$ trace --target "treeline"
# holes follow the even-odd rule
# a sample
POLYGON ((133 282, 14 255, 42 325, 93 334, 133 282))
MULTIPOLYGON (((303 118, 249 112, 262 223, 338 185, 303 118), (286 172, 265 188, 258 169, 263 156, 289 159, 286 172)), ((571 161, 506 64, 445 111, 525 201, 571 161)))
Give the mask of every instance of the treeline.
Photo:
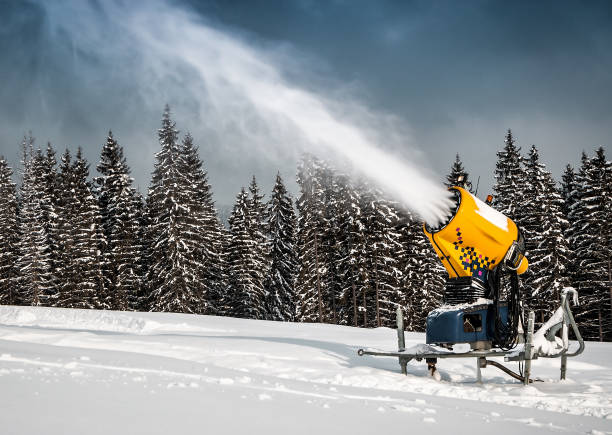
MULTIPOLYGON (((24 139, 21 182, 18 190, 7 162, 0 157, 0 303, 80 308, 179 312, 286 321, 322 322, 358 326, 393 326, 397 305, 405 310, 409 330, 423 330, 427 313, 442 302, 445 273, 423 233, 421 222, 364 180, 355 180, 313 155, 303 155, 297 170, 299 193, 295 205, 279 174, 267 202, 254 177, 238 194, 226 229, 219 220, 208 178, 192 136, 180 137, 167 107, 158 134, 160 146, 147 196, 143 198, 135 188, 121 147, 109 132, 94 178, 89 178, 89 166, 79 150, 74 157, 68 150, 58 159, 52 146, 37 150, 31 137, 24 139)), ((561 287, 572 284, 580 290, 581 307, 577 317, 588 338, 612 340, 612 306, 610 302, 610 165, 600 148, 591 159, 585 154, 578 174, 568 166, 560 189, 541 163, 535 147, 523 158, 509 130, 504 149, 498 153, 495 206, 525 229, 531 268, 522 288, 528 303, 543 320, 556 307, 561 287)), ((446 180, 453 185, 460 174, 470 180, 458 156, 446 180)))
POLYGON ((606 159, 603 147, 599 147, 591 158, 583 151, 580 168, 576 171, 568 163, 559 186, 540 160, 537 148, 532 145, 526 155, 522 155, 510 130, 506 134, 504 149, 499 152, 495 173, 496 178, 494 206, 515 221, 524 232, 529 268, 522 279, 524 298, 529 309, 536 311, 538 322, 544 322, 556 307, 563 287, 572 286, 578 290, 580 306, 575 309, 577 321, 584 336, 589 339, 611 341, 612 337, 612 278, 611 273, 612 247, 612 163, 606 159))

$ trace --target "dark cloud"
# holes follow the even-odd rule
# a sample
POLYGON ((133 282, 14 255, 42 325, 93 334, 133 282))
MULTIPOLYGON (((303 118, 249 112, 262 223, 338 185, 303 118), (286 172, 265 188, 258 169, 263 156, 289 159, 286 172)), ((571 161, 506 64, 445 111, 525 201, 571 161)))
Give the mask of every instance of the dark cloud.
MULTIPOLYGON (((412 131, 414 140, 434 169, 444 174, 458 151, 475 177, 480 175, 485 189, 490 187, 496 152, 502 145, 505 128, 512 128, 525 150, 532 142, 539 147, 544 160, 557 176, 566 162, 578 163, 580 151, 611 143, 612 135, 612 10, 611 2, 520 1, 508 2, 478 1, 463 2, 449 1, 273 1, 268 0, 175 2, 177 8, 187 6, 202 15, 203 19, 246 36, 254 44, 285 47, 296 56, 296 70, 285 72, 304 86, 320 90, 343 83, 373 109, 398 115, 412 131)), ((126 145, 128 160, 142 189, 147 185, 157 145, 155 137, 163 105, 171 94, 179 129, 191 131, 189 112, 202 109, 188 93, 189 69, 167 80, 173 91, 149 89, 160 96, 146 99, 132 81, 144 80, 125 73, 144 59, 136 50, 120 64, 101 63, 100 47, 87 46, 53 26, 43 7, 26 1, 2 1, 3 26, 0 30, 0 153, 17 163, 19 138, 30 128, 42 146, 48 138, 58 147, 82 145, 94 165, 108 128, 126 145)), ((270 187, 279 162, 246 155, 228 156, 220 137, 213 139, 197 136, 220 203, 230 203, 241 184, 246 183, 253 172, 270 187)), ((73 12, 78 27, 78 7, 65 1, 57 6, 73 12)), ((114 38, 113 16, 99 16, 108 24, 109 38, 114 38)), ((289 163, 280 168, 288 179, 293 177, 294 168, 289 163)), ((86 40, 87 27, 78 30, 86 40)))

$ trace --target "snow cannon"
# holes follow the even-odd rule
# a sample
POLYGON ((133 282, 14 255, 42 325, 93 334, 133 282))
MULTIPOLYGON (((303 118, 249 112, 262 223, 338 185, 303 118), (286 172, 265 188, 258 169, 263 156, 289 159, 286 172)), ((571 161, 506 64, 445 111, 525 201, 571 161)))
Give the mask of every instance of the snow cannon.
POLYGON ((525 272, 528 266, 523 235, 514 222, 491 207, 492 197, 488 196, 486 202, 479 200, 462 186, 455 186, 449 189, 454 199, 452 207, 444 221, 434 226, 425 224, 424 230, 441 262, 448 273, 442 306, 428 314, 426 325, 426 344, 418 344, 406 349, 403 309, 398 306, 396 315, 398 351, 358 349, 359 356, 397 357, 403 374, 408 374, 408 363, 413 360, 426 362, 431 376, 438 380, 442 378, 436 367, 438 359, 457 358, 476 358, 476 382, 482 382, 481 369, 492 366, 527 385, 540 379, 531 379, 531 362, 539 358, 560 358, 560 379, 566 379, 567 358, 579 355, 584 351, 585 345, 571 312, 570 301, 577 305, 578 297, 575 288, 562 289, 560 305, 551 317, 538 331, 534 332, 535 312, 529 311, 527 323, 523 321, 519 289, 519 275, 525 272), (519 362, 519 373, 490 358, 503 357, 505 362, 519 362), (578 342, 578 348, 570 352, 569 333, 571 328, 578 342), (452 347, 457 344, 469 345, 470 351, 452 347))
POLYGON ((428 314, 426 328, 426 342, 449 348, 458 343, 469 343, 472 349, 486 350, 492 347, 509 348, 516 344, 518 337, 518 326, 521 313, 518 276, 526 271, 528 266, 523 235, 515 223, 510 219, 490 206, 492 197, 488 196, 486 204, 461 186, 454 186, 449 189, 452 194, 454 205, 446 219, 435 226, 424 224, 424 231, 439 259, 448 273, 444 295, 444 306, 428 314))

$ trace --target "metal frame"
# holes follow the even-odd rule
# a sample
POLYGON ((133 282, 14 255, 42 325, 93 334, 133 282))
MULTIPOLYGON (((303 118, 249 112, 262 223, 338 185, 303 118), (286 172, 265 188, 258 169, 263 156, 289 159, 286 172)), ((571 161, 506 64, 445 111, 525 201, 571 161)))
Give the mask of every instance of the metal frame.
POLYGON ((404 320, 401 307, 397 308, 396 317, 398 340, 398 352, 374 351, 359 349, 357 353, 361 356, 366 355, 398 358, 402 374, 407 374, 407 363, 414 359, 418 361, 426 360, 431 376, 436 372, 435 366, 437 359, 454 358, 477 358, 477 381, 481 383, 481 369, 490 365, 496 367, 527 385, 531 382, 531 361, 540 358, 561 358, 561 369, 560 380, 565 379, 567 368, 567 358, 577 356, 584 351, 585 345, 571 312, 568 295, 572 294, 575 305, 577 301, 577 292, 572 288, 565 288, 562 293, 560 306, 558 310, 562 310, 562 321, 550 324, 550 320, 541 328, 548 328, 543 331, 548 340, 553 338, 558 331, 562 329, 563 350, 555 355, 544 355, 534 352, 534 313, 530 312, 528 317, 527 334, 523 350, 473 350, 468 352, 456 353, 446 350, 438 349, 428 345, 421 344, 405 349, 404 320), (525 361, 524 373, 522 375, 514 372, 496 361, 487 360, 487 358, 504 356, 504 361, 525 361), (579 346, 574 352, 569 352, 568 332, 570 325, 576 336, 579 346))

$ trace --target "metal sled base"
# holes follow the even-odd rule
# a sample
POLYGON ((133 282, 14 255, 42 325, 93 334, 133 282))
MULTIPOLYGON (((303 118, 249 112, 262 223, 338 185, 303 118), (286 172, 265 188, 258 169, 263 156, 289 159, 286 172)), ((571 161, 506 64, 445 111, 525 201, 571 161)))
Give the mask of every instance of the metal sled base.
POLYGON ((435 377, 437 360, 447 358, 477 358, 477 381, 481 382, 481 369, 491 365, 527 385, 535 380, 531 378, 531 361, 539 358, 561 358, 561 368, 560 379, 566 379, 567 358, 579 355, 584 349, 584 342, 576 325, 571 312, 568 297, 570 293, 577 304, 577 292, 572 288, 567 288, 562 292, 561 305, 549 320, 534 335, 534 313, 530 311, 528 320, 526 340, 524 346, 507 351, 499 349, 483 350, 473 350, 466 352, 454 352, 422 343, 405 350, 404 324, 402 310, 398 307, 396 315, 397 321, 398 345, 398 352, 389 352, 359 349, 357 353, 360 357, 365 355, 398 358, 402 374, 407 374, 407 365, 412 359, 419 361, 425 360, 428 365, 429 374, 435 377), (498 362, 486 359, 503 356, 505 361, 519 361, 524 362, 524 370, 522 374, 516 373, 498 362), (556 346, 552 352, 545 353, 541 347, 535 348, 534 343, 534 336, 538 338, 540 343, 543 336, 551 346, 556 346), (569 326, 574 331, 579 345, 577 350, 570 353, 568 336, 569 326), (560 339, 555 335, 561 331, 560 339))
MULTIPOLYGON (((487 358, 498 357, 504 356, 506 361, 510 360, 507 356, 512 352, 508 351, 497 350, 481 351, 476 350, 467 352, 457 353, 436 348, 432 346, 424 344, 419 344, 403 351, 393 352, 372 351, 361 349, 358 350, 358 355, 362 356, 364 355, 390 357, 398 357, 402 374, 407 374, 407 364, 412 360, 421 361, 424 359, 428 365, 429 374, 433 376, 436 370, 437 360, 447 358, 477 358, 477 377, 479 382, 481 380, 480 369, 490 365, 498 368, 514 378, 525 383, 524 376, 514 372, 501 364, 495 361, 488 360, 487 358)), ((510 359, 513 361, 524 361, 524 354, 510 359)), ((531 379, 527 382, 532 382, 535 380, 531 379)), ((531 359, 537 359, 537 355, 536 357, 531 359)))

